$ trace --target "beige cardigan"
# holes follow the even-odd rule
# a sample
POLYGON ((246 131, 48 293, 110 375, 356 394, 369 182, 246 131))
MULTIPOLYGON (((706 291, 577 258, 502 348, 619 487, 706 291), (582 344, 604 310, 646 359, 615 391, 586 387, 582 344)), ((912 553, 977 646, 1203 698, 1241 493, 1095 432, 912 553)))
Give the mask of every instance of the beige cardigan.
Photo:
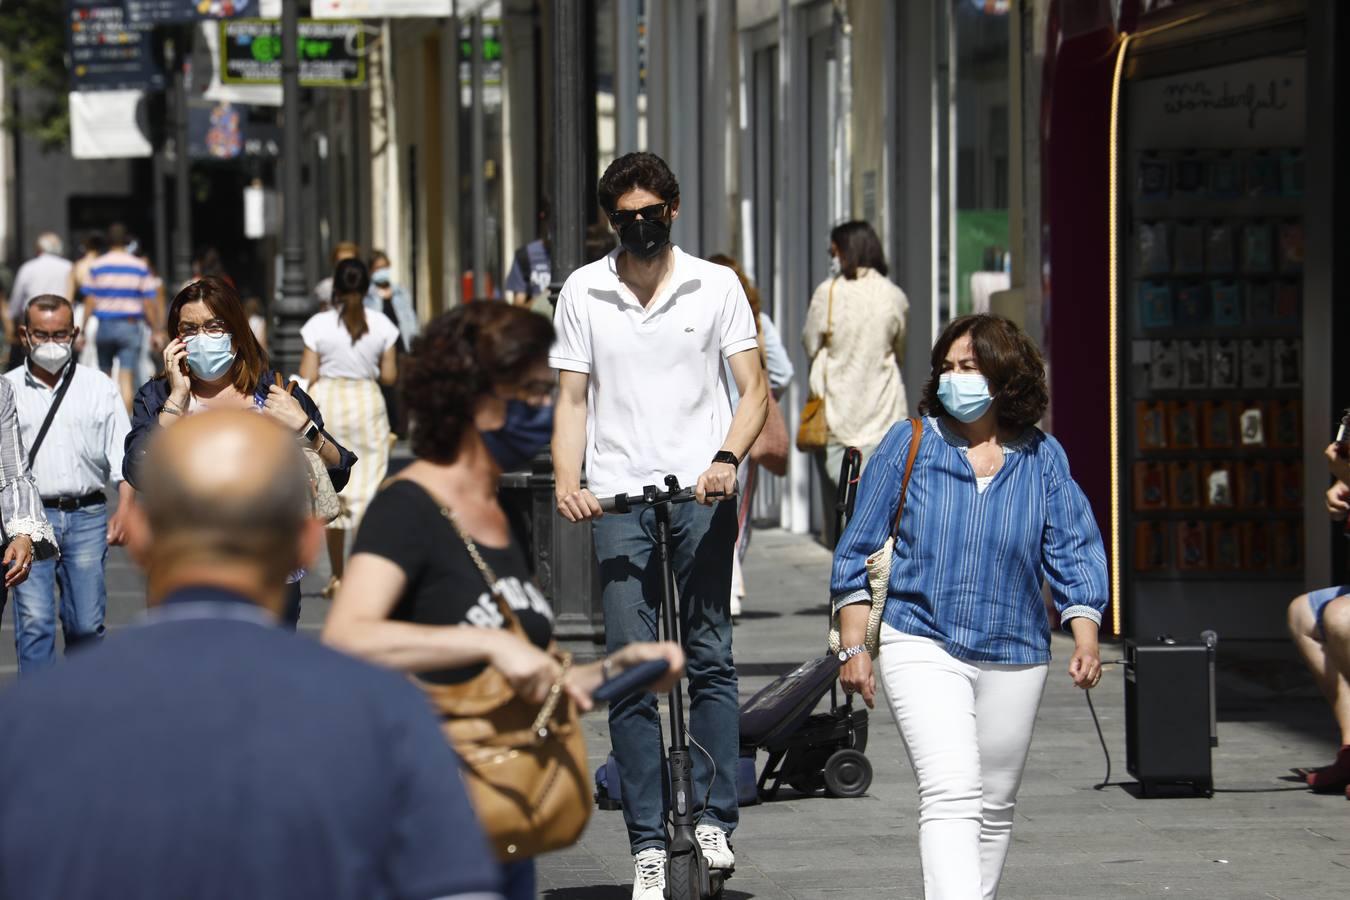
POLYGON ((814 292, 806 317, 803 335, 804 350, 812 361, 809 378, 811 391, 825 398, 826 419, 831 441, 865 448, 878 444, 893 423, 908 416, 907 399, 899 368, 904 356, 908 300, 900 288, 873 269, 862 268, 854 281, 840 276, 835 284, 832 325, 827 326, 831 279, 821 283, 814 292), (827 347, 822 348, 826 330, 832 331, 827 347))

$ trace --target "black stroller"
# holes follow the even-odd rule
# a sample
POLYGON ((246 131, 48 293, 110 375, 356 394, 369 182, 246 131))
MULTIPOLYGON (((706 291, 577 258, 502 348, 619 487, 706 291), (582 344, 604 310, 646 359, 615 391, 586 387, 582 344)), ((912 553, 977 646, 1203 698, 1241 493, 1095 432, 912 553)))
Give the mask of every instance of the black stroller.
MULTIPOLYGON (((872 767, 865 754, 868 730, 868 711, 864 708, 854 709, 851 695, 839 703, 837 677, 843 662, 835 655, 828 654, 808 661, 759 691, 740 708, 740 740, 742 761, 749 759, 751 772, 757 749, 765 750, 769 757, 757 781, 757 799, 772 800, 784 783, 807 795, 823 788, 833 797, 858 797, 866 793, 872 781, 872 767), (828 712, 812 713, 827 691, 831 698, 828 712)), ((855 448, 848 448, 842 464, 836 506, 836 532, 852 514, 861 466, 861 453, 855 448)))

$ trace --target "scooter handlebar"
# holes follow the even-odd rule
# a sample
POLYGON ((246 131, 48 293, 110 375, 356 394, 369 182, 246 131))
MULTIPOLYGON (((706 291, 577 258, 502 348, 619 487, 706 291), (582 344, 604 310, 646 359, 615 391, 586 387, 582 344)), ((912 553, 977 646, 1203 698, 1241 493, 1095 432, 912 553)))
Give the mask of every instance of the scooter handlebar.
MULTIPOLYGON (((634 494, 623 493, 597 499, 603 513, 628 513, 641 506, 653 506, 665 503, 683 503, 695 501, 695 487, 686 487, 676 491, 658 491, 652 485, 634 494)), ((720 502, 736 497, 739 493, 739 484, 737 483, 730 494, 718 492, 711 493, 707 496, 720 502)))

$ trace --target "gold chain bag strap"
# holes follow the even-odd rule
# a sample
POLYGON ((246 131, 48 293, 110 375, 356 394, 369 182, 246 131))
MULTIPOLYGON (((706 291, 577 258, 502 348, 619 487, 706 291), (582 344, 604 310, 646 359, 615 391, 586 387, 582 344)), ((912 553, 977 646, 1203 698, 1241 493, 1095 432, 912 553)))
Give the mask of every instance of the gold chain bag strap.
MULTIPOLYGON (((550 645, 549 652, 559 658, 563 670, 541 707, 523 701, 500 672, 490 665, 468 682, 447 685, 418 681, 441 717, 443 731, 462 759, 464 780, 479 821, 501 861, 522 860, 575 844, 589 820, 590 808, 585 745, 576 707, 564 694, 562 684, 571 665, 571 656, 550 645)), ((487 584, 511 632, 528 643, 528 637, 513 611, 496 590, 497 579, 474 543, 449 509, 441 508, 442 515, 451 523, 487 584)))
MULTIPOLYGON (((819 395, 811 392, 803 408, 796 440, 796 447, 803 452, 810 452, 824 449, 828 442, 828 427, 826 419, 825 398, 823 394, 819 395)), ((828 350, 832 335, 832 315, 836 278, 831 281, 828 295, 827 326, 821 345, 812 364, 823 354, 826 358, 820 361, 823 367, 824 390, 828 390, 828 350)))

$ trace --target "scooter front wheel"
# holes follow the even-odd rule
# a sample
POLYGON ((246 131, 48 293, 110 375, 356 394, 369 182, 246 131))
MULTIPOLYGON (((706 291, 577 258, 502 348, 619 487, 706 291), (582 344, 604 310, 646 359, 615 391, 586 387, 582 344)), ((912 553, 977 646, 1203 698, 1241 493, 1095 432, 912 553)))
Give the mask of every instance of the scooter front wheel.
POLYGON ((702 888, 707 879, 702 867, 699 855, 694 853, 672 855, 668 861, 666 897, 670 900, 705 900, 705 894, 702 888))

